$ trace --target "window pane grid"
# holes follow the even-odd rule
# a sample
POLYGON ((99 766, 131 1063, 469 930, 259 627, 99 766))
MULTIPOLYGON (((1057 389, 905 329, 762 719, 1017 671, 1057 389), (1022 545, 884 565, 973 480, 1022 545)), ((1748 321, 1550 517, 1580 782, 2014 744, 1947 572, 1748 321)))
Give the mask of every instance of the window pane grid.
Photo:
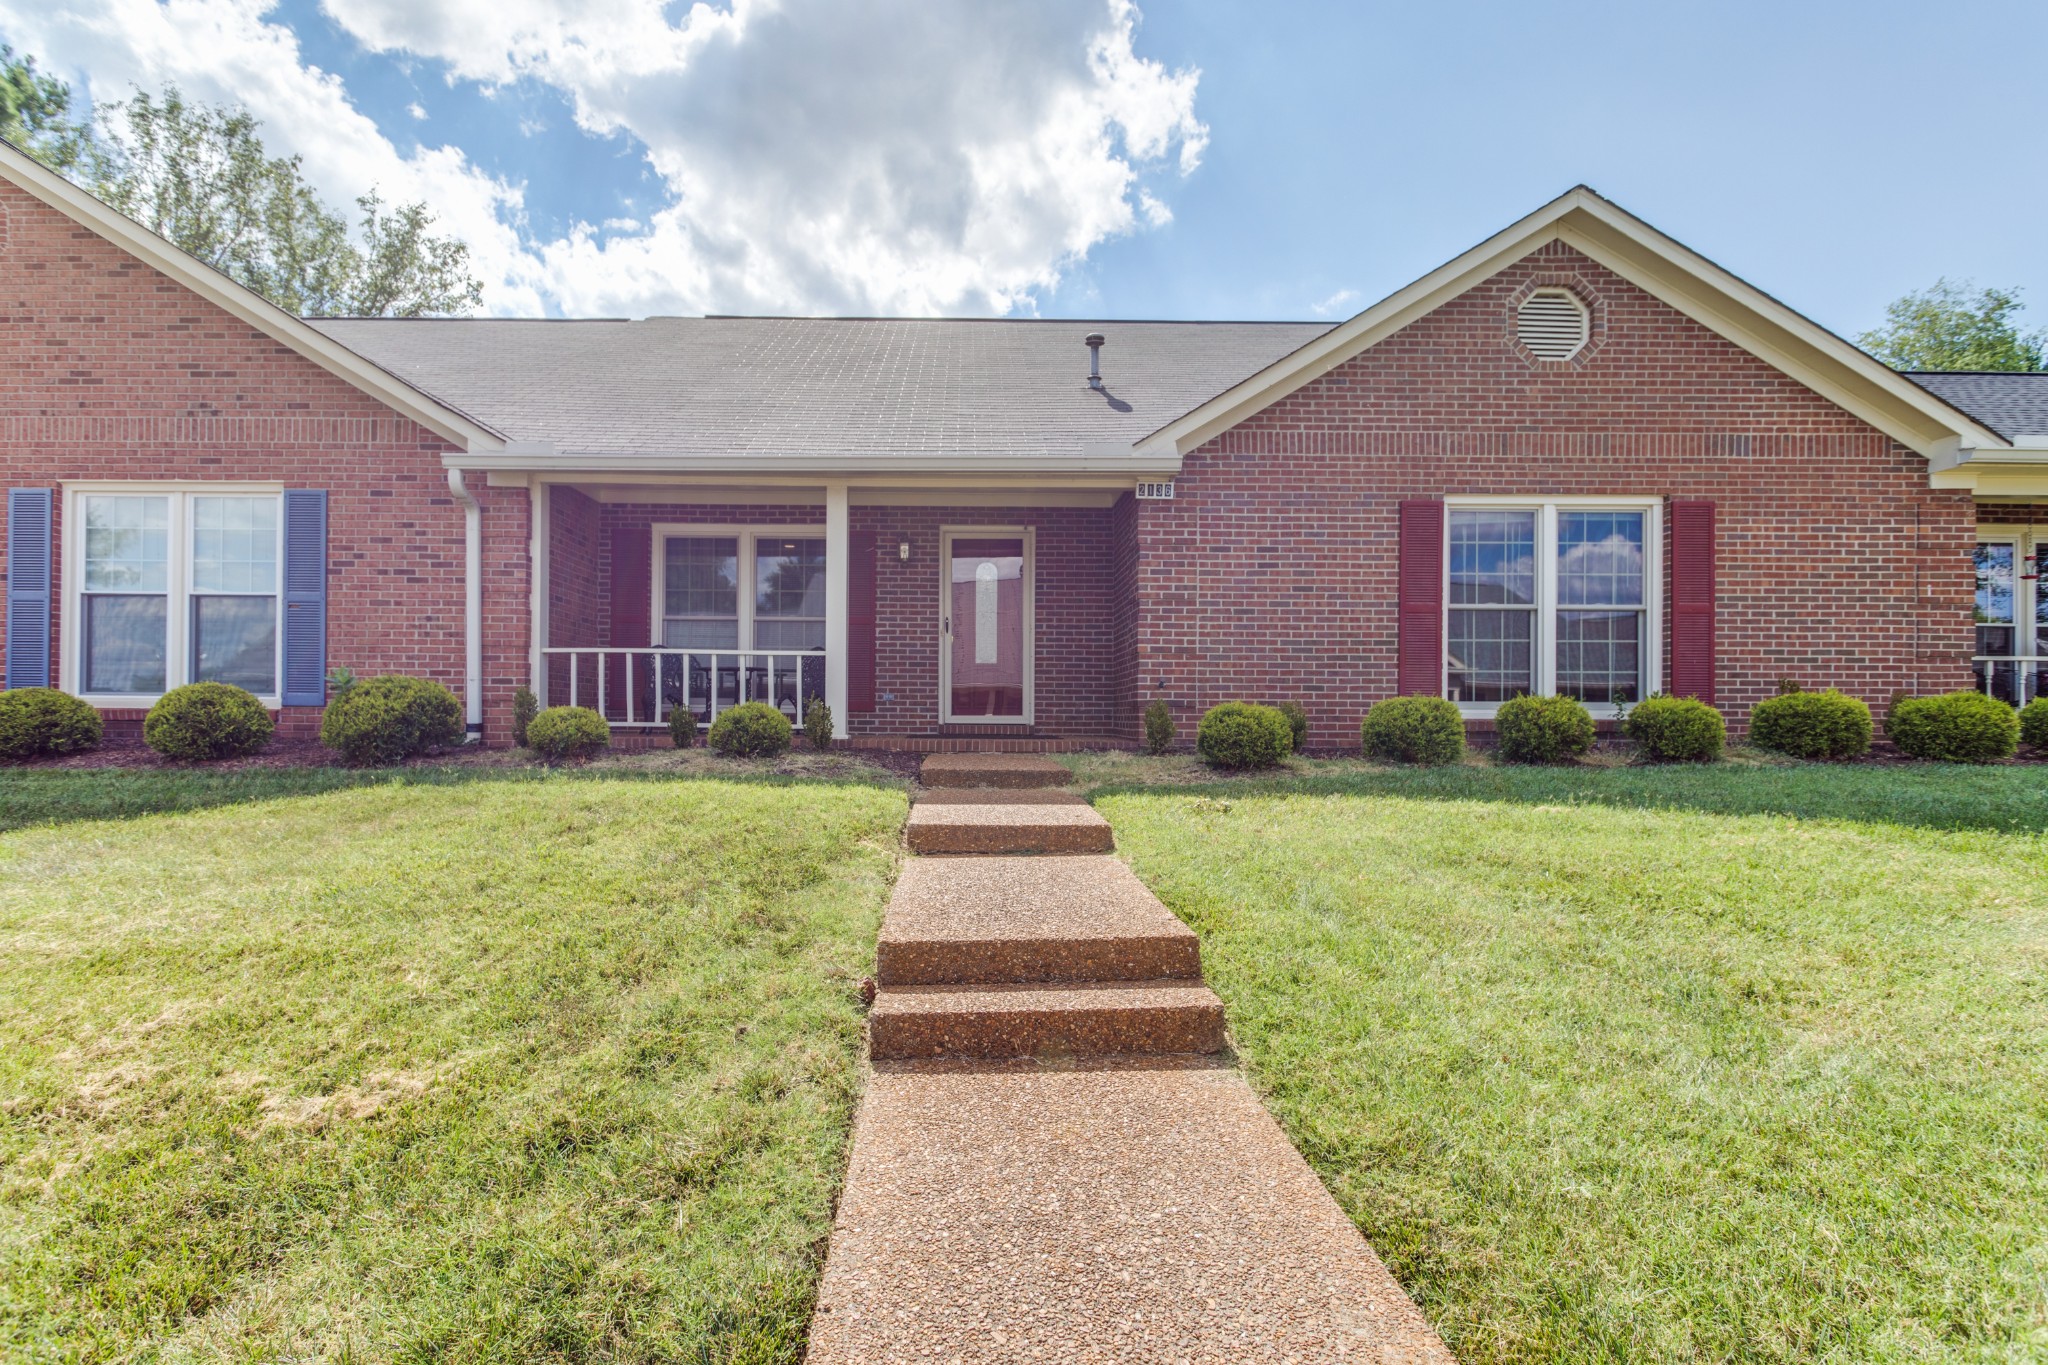
POLYGON ((191 590, 198 594, 270 594, 276 592, 279 506, 275 498, 197 496, 191 499, 193 549, 191 590))
POLYGON ((1449 650, 1449 686, 1454 700, 1474 702, 1497 702, 1534 691, 1533 671, 1535 611, 1528 609, 1491 610, 1454 609, 1450 613, 1449 650))
POLYGON ((1534 511, 1453 510, 1449 526, 1450 602, 1454 605, 1533 605, 1536 600, 1536 513, 1534 511))

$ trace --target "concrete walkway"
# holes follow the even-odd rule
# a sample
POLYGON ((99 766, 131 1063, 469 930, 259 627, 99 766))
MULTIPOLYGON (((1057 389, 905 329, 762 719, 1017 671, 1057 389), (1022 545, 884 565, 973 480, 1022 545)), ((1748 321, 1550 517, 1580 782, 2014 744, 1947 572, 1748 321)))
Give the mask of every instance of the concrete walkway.
POLYGON ((929 758, 908 828, 913 851, 969 854, 912 858, 898 883, 882 929, 869 1044, 875 1070, 863 1103, 810 1337, 812 1365, 892 1362, 1333 1361, 1445 1365, 1452 1357, 1225 1059, 1222 1005, 1201 981, 1197 940, 1115 857, 1108 827, 1091 808, 1055 788, 1067 775, 1056 763, 1024 756, 946 755, 929 758))

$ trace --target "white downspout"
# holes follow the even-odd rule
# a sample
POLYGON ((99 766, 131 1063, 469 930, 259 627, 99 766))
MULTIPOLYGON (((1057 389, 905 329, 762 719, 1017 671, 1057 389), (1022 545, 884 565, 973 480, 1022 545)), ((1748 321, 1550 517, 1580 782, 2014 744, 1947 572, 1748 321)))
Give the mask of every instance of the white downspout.
POLYGON ((463 506, 465 531, 465 670, 464 685, 467 743, 480 743, 483 737, 482 656, 482 558, 480 505, 465 485, 462 470, 451 467, 447 472, 450 490, 463 506))

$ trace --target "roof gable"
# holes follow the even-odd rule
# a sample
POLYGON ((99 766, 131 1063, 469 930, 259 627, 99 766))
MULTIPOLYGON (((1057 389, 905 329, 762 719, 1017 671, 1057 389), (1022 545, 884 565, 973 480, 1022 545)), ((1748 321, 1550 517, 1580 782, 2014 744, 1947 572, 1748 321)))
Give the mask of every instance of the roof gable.
POLYGON ((1565 244, 1910 448, 1933 458, 1964 447, 2005 445, 2000 436, 1845 341, 1594 193, 1582 185, 1138 441, 1137 448, 1185 454, 1297 390, 1553 241, 1565 244))
POLYGON ((465 450, 495 449, 505 444, 502 435, 484 423, 399 378, 125 216, 4 140, 0 140, 0 177, 189 290, 379 402, 465 450))

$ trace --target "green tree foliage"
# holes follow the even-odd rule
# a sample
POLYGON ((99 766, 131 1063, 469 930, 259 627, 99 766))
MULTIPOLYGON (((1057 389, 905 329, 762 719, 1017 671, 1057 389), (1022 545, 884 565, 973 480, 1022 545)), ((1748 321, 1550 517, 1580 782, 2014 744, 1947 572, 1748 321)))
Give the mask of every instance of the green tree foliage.
POLYGON ((1908 294, 1888 305, 1885 325, 1858 338, 1860 345, 1878 359, 1900 370, 1943 371, 2037 371, 2044 368, 2044 347, 2048 333, 2021 330, 2013 317, 2022 307, 2016 288, 1987 287, 1973 294, 1970 282, 1956 283, 1943 278, 1928 289, 1908 294))
POLYGON ((73 117, 70 87, 0 46, 0 134, 172 243, 292 312, 303 315, 411 316, 467 314, 481 302, 481 284, 468 270, 468 246, 457 238, 432 235, 433 216, 421 202, 388 207, 375 191, 358 199, 356 230, 307 183, 298 157, 272 157, 259 136, 259 122, 243 108, 189 102, 175 86, 100 107, 90 123, 73 117))

